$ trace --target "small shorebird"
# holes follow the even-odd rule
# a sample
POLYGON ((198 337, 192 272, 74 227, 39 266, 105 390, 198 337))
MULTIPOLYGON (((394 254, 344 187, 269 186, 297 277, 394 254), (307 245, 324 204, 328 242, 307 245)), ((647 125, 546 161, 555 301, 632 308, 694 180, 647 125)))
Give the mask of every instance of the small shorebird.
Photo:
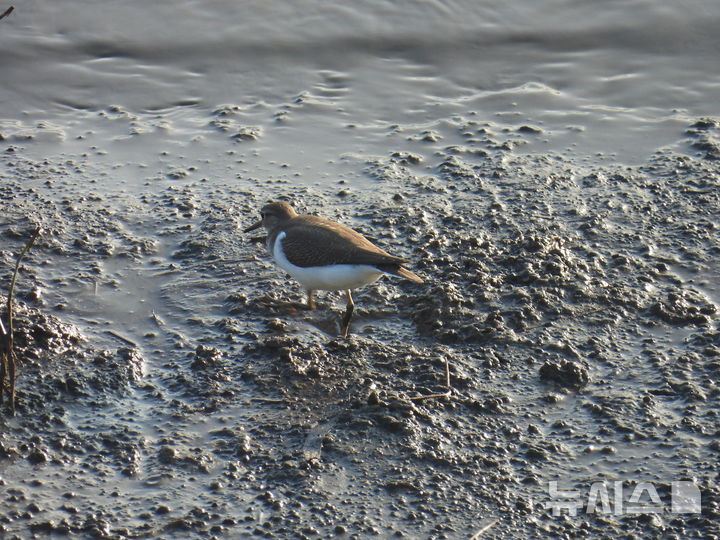
POLYGON ((346 290, 347 304, 341 327, 342 336, 347 337, 354 306, 350 290, 375 282, 384 274, 398 276, 417 283, 423 283, 422 279, 403 266, 407 261, 389 254, 376 246, 361 234, 341 224, 315 216, 297 214, 290 204, 283 202, 270 202, 261 209, 261 220, 244 230, 248 233, 262 226, 268 231, 267 248, 278 266, 299 282, 307 291, 307 305, 309 309, 315 309, 314 290, 346 290))

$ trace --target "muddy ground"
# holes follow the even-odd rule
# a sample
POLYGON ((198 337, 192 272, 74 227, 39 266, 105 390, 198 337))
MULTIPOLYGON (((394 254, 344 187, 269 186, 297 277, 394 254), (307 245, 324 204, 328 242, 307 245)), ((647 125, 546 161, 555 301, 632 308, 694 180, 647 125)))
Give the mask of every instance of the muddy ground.
POLYGON ((545 136, 539 127, 502 128, 467 115, 428 130, 399 134, 405 143, 356 165, 373 189, 358 189, 350 182, 328 189, 248 176, 219 187, 180 167, 136 193, 110 197, 92 186, 113 172, 96 168, 92 153, 65 160, 40 160, 24 150, 34 142, 6 136, 0 166, 2 291, 6 291, 14 259, 36 222, 46 229, 23 264, 18 285, 17 346, 21 360, 17 414, 0 419, 0 528, 3 537, 190 538, 255 536, 261 538, 468 538, 491 523, 482 538, 581 537, 646 538, 720 538, 718 383, 720 368, 719 293, 720 123, 700 118, 641 167, 598 166, 559 155, 522 154, 523 144, 545 136), (263 246, 239 232, 255 219, 269 192, 305 211, 341 221, 367 234, 390 252, 409 258, 423 285, 385 279, 356 293, 356 313, 349 340, 336 337, 343 306, 339 294, 320 294, 318 311, 302 310, 303 292, 272 266, 263 246), (552 515, 550 481, 585 494, 593 482, 653 483, 663 501, 660 513, 552 515), (699 486, 703 512, 674 515, 669 504, 670 483, 683 479, 699 486), (445 360, 450 363, 452 397, 421 401, 407 398, 443 390, 445 360), (447 144, 448 132, 463 144, 447 144))

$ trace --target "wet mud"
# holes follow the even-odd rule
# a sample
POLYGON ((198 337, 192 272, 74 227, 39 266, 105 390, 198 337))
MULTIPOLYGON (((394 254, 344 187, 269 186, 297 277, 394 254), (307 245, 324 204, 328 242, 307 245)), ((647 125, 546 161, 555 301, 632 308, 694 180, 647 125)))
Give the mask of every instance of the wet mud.
MULTIPOLYGON (((623 537, 710 538, 720 535, 720 491, 718 487, 720 335, 717 324, 720 185, 717 119, 705 118, 690 123, 672 150, 660 148, 646 164, 635 167, 588 164, 563 155, 524 153, 519 150, 544 134, 541 127, 521 124, 514 129, 460 115, 427 127, 398 126, 385 155, 346 158, 367 183, 344 182, 328 188, 244 177, 224 185, 203 181, 187 163, 167 167, 167 177, 151 179, 135 193, 109 194, 94 183, 113 174, 95 164, 93 154, 61 160, 34 159, 18 135, 6 134, 2 155, 1 261, 6 270, 37 221, 46 229, 23 264, 18 285, 17 344, 20 361, 17 414, 0 419, 0 532, 6 539, 57 536, 108 538, 242 537, 291 538, 467 538, 492 523, 482 537, 623 537), (267 199, 291 199, 297 209, 341 221, 359 230, 392 253, 408 258, 424 285, 386 279, 357 292, 350 339, 337 338, 343 305, 339 295, 321 292, 315 312, 303 309, 304 292, 273 267, 262 244, 241 233, 267 199), (666 510, 632 515, 601 513, 555 516, 549 506, 548 482, 585 493, 594 481, 654 482, 666 510), (692 481, 702 493, 702 513, 676 515, 667 510, 671 481, 692 481), (444 390, 445 363, 450 366, 451 398, 409 400, 444 390)), ((264 138, 263 129, 236 124, 230 106, 213 112, 207 123, 237 146, 264 138)), ((0 281, 6 291, 10 271, 0 281)))

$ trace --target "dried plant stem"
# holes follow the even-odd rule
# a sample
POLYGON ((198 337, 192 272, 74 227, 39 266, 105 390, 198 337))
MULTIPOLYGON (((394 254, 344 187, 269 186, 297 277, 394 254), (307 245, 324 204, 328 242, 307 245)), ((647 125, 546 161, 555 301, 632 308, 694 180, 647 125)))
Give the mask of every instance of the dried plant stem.
POLYGON ((447 358, 445 358, 445 378, 446 380, 445 385, 447 389, 445 392, 418 396, 407 398, 411 401, 419 401, 428 399, 432 399, 448 397, 452 396, 452 389, 450 377, 450 371, 449 362, 447 358))
POLYGON ((2 19, 10 15, 14 9, 14 6, 10 6, 6 11, 1 14, 0 15, 0 19, 2 19))
POLYGON ((10 285, 8 291, 6 313, 6 319, 7 325, 4 325, 0 318, 0 327, 2 343, 2 349, 0 353, 2 357, 2 361, 0 367, 0 404, 3 403, 4 393, 7 379, 9 402, 11 414, 15 413, 15 384, 16 378, 17 358, 14 348, 14 331, 13 308, 14 289, 21 262, 23 258, 32 246, 41 232, 41 228, 37 227, 25 245, 23 249, 17 258, 10 285))
POLYGON ((470 539, 471 540, 478 540, 483 534, 489 530, 500 520, 496 519, 495 519, 490 522, 486 524, 473 535, 470 539))

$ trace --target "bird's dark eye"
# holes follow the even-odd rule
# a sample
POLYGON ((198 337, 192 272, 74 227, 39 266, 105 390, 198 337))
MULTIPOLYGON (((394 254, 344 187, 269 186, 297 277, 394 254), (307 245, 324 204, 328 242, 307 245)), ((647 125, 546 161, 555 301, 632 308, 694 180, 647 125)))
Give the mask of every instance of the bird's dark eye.
POLYGON ((264 219, 266 215, 265 212, 261 212, 261 219, 264 219))

